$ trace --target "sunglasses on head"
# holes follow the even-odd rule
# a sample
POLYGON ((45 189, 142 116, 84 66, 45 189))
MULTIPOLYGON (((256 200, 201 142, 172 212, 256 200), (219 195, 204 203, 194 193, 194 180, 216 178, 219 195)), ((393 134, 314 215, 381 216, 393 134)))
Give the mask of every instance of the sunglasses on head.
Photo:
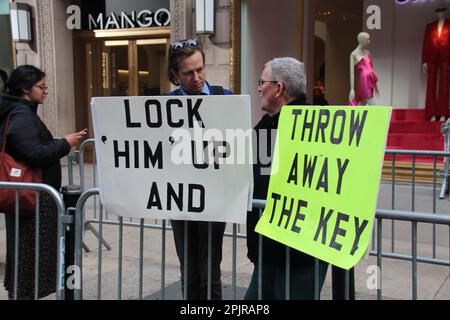
POLYGON ((181 49, 184 47, 189 46, 194 47, 198 46, 198 40, 196 39, 185 39, 187 40, 182 40, 173 42, 171 45, 172 48, 175 49, 181 49))

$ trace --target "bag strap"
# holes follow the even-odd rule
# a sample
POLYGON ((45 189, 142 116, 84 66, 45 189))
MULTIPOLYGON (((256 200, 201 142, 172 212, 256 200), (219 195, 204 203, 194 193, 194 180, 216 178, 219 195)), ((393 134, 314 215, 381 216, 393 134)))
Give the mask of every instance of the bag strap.
POLYGON ((220 86, 210 86, 212 96, 213 95, 224 95, 224 88, 220 86))
POLYGON ((9 126, 11 115, 12 117, 12 112, 10 112, 6 120, 3 135, 2 147, 1 151, 4 152, 5 152, 7 139, 7 134, 9 126))

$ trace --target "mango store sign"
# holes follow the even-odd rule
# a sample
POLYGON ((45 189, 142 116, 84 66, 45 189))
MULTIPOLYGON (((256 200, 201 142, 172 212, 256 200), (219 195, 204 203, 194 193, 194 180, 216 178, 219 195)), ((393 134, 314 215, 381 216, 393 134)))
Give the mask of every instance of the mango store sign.
POLYGON ((92 98, 92 110, 98 167, 100 194, 104 205, 108 213, 120 216, 138 218, 245 223, 246 213, 251 205, 253 184, 251 112, 249 96, 204 96, 200 97, 110 97, 92 98))
POLYGON ((295 249, 345 269, 349 269, 356 265, 366 254, 369 247, 377 200, 391 111, 389 107, 354 108, 350 107, 284 107, 280 120, 266 208, 256 228, 257 232, 295 249))
MULTIPOLYGON (((108 15, 101 13, 97 15, 88 14, 88 25, 89 30, 101 29, 99 30, 115 29, 140 28, 157 27, 164 27, 169 25, 171 21, 171 14, 169 10, 164 8, 162 8, 152 12, 151 10, 131 11, 131 13, 123 12, 117 14, 113 12, 108 15)), ((82 15, 81 8, 75 4, 68 7, 66 12, 68 16, 66 23, 68 30, 80 30, 82 27, 82 15)))

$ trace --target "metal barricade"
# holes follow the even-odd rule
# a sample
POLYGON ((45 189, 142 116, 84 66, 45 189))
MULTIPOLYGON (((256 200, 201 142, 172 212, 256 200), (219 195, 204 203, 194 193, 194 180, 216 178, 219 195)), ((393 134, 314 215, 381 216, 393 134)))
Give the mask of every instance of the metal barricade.
MULTIPOLYGON (((382 258, 385 257, 399 259, 400 257, 393 255, 384 255, 382 249, 382 220, 390 220, 410 222, 412 227, 411 252, 411 257, 404 257, 404 260, 410 260, 412 264, 412 300, 418 300, 418 279, 417 268, 418 262, 430 262, 419 257, 417 247, 418 241, 418 234, 417 229, 419 223, 423 223, 437 225, 444 225, 448 227, 450 237, 450 216, 426 213, 409 212, 378 210, 376 215, 377 223, 377 251, 372 253, 372 254, 377 256, 377 263, 379 270, 382 270, 382 258)), ((380 283, 377 296, 379 300, 382 299, 382 283, 380 283)), ((445 266, 450 266, 450 255, 449 259, 438 264, 445 266)))
MULTIPOLYGON (((118 226, 119 230, 118 257, 119 262, 118 269, 118 286, 117 299, 122 300, 122 289, 123 267, 122 269, 124 227, 139 228, 140 232, 139 236, 140 240, 139 251, 139 299, 143 299, 143 262, 144 240, 144 229, 161 230, 162 234, 161 249, 161 299, 165 300, 165 291, 166 285, 165 280, 166 258, 166 235, 167 231, 171 231, 172 227, 164 220, 159 224, 145 224, 142 218, 139 223, 133 222, 124 222, 124 217, 119 217, 118 221, 110 220, 103 220, 103 209, 100 205, 100 214, 99 219, 86 220, 84 216, 84 207, 87 201, 92 197, 99 195, 99 188, 94 188, 87 191, 83 194, 78 202, 75 215, 76 218, 75 223, 75 264, 82 267, 83 228, 86 223, 98 223, 99 227, 98 240, 98 248, 97 291, 97 299, 101 299, 101 288, 102 282, 101 277, 102 269, 103 237, 103 225, 118 226)), ((232 233, 225 232, 225 237, 233 237, 232 250, 232 270, 232 286, 233 298, 237 299, 237 283, 236 279, 237 269, 237 239, 247 237, 238 233, 238 225, 234 224, 232 233)), ((75 290, 75 299, 82 299, 82 287, 75 290)), ((208 250, 209 259, 208 264, 210 272, 211 270, 211 247, 210 244, 208 250)), ((211 289, 209 285, 208 290, 208 297, 211 298, 211 289)), ((208 283, 211 284, 211 277, 209 276, 208 283)), ((211 226, 209 227, 209 239, 210 235, 211 226)), ((187 297, 186 290, 183 295, 187 297)), ((186 237, 189 232, 185 232, 186 237)), ((187 265, 185 260, 185 267, 187 265)), ((185 280, 187 283, 187 276, 185 280)))
MULTIPOLYGON (((85 158, 86 152, 86 148, 91 147, 92 147, 95 152, 95 140, 93 139, 88 139, 83 142, 80 147, 79 152, 79 160, 80 166, 79 164, 80 185, 84 191, 86 187, 85 174, 85 164, 86 160, 85 158)), ((95 157, 94 155, 93 168, 93 181, 94 187, 97 186, 96 164, 95 157)))
MULTIPOLYGON (((97 176, 95 150, 95 139, 88 139, 83 142, 80 146, 78 153, 79 159, 79 181, 82 191, 86 190, 86 158, 87 148, 92 147, 92 153, 93 157, 92 166, 92 180, 93 184, 92 187, 94 188, 98 186, 97 181, 97 176)), ((97 219, 98 209, 98 198, 96 194, 93 199, 93 219, 85 218, 84 225, 84 229, 92 232, 94 236, 100 239, 105 247, 109 250, 111 250, 111 246, 105 239, 101 238, 98 232, 92 224, 99 220, 97 219)), ((88 253, 90 250, 88 246, 84 244, 83 247, 88 253)), ((107 220, 109 215, 106 215, 107 220)), ((70 167, 69 170, 70 173, 70 167)))
POLYGON ((64 253, 64 224, 72 222, 65 215, 65 211, 64 204, 59 193, 53 188, 47 185, 43 184, 10 183, 6 182, 0 182, 0 189, 15 190, 16 205, 15 208, 15 230, 14 281, 14 299, 17 300, 18 296, 17 292, 18 288, 19 265, 20 261, 19 243, 20 235, 19 231, 20 211, 20 207, 19 190, 32 190, 36 191, 36 199, 35 224, 36 228, 35 241, 35 264, 34 281, 35 285, 34 292, 34 299, 38 300, 39 290, 39 281, 40 277, 39 272, 40 250, 40 246, 39 242, 40 236, 39 228, 40 224, 40 212, 39 203, 41 195, 44 192, 50 196, 55 202, 58 214, 57 237, 54 241, 57 241, 57 265, 56 286, 55 290, 56 294, 56 299, 60 300, 64 298, 64 282, 63 278, 65 273, 64 253))
MULTIPOLYGON (((450 167, 450 158, 447 156, 444 160, 444 168, 442 174, 441 173, 442 179, 442 186, 440 195, 440 199, 444 199, 449 187, 450 167)), ((441 130, 444 136, 444 151, 446 152, 450 152, 450 119, 446 121, 441 130)), ((449 201, 450 199, 450 193, 449 195, 449 201)))
MULTIPOLYGON (((380 267, 382 258, 386 258, 444 266, 449 266, 449 261, 438 256, 436 251, 437 245, 436 241, 437 235, 436 225, 442 225, 442 219, 445 215, 437 214, 438 186, 438 176, 443 178, 442 189, 446 180, 445 170, 439 174, 438 169, 438 163, 442 157, 448 163, 450 152, 399 150, 386 150, 386 155, 392 157, 391 206, 387 208, 381 208, 377 217, 376 230, 373 235, 373 245, 369 255, 380 257, 380 267), (396 247, 396 241, 395 222, 404 222, 403 215, 406 211, 411 217, 411 222, 424 214, 416 213, 417 207, 417 190, 420 183, 416 180, 418 157, 428 157, 432 159, 433 181, 429 204, 431 208, 423 209, 431 212, 435 219, 429 219, 425 224, 433 226, 432 252, 430 256, 414 257, 414 254, 408 255, 399 253, 396 247), (397 177, 396 166, 399 158, 406 156, 411 157, 411 177, 410 184, 397 183, 397 177), (384 242, 382 238, 377 236, 383 228, 383 223, 386 219, 392 221, 391 230, 391 251, 377 250, 383 247, 376 245, 384 242), (411 198, 410 207, 399 210, 396 203, 398 202, 397 190, 400 186, 404 189, 411 188, 411 198), (382 211, 390 208, 391 211, 382 211), (384 216, 386 212, 390 213, 384 216)), ((140 240, 139 257, 143 258, 144 246, 144 229, 161 230, 162 234, 161 273, 161 299, 165 299, 165 277, 166 245, 165 240, 166 232, 172 230, 169 221, 156 221, 150 224, 142 220, 135 222, 131 219, 125 222, 123 217, 116 220, 108 220, 108 214, 104 215, 101 204, 97 203, 98 189, 90 189, 84 196, 84 202, 93 197, 95 199, 93 219, 85 218, 79 221, 80 226, 84 226, 93 232, 99 241, 99 249, 98 273, 101 274, 101 243, 110 251, 111 247, 103 237, 103 229, 104 225, 118 226, 120 235, 119 246, 119 257, 122 257, 124 227, 140 228, 140 240), (99 226, 98 233, 93 227, 93 223, 99 226), (100 217, 97 217, 97 212, 100 212, 100 217)), ((226 232, 224 236, 233 238, 232 246, 233 262, 232 279, 233 297, 236 297, 236 261, 237 239, 246 238, 245 234, 240 233, 242 225, 233 225, 233 232, 226 232)), ((94 139, 85 142, 79 150, 80 175, 80 184, 86 188, 85 149, 88 145, 95 148, 94 139)), ((139 298, 143 297, 142 283, 143 271, 143 264, 140 258, 139 277, 139 298)), ((95 187, 97 183, 96 174, 96 165, 94 160, 93 169, 93 181, 95 187)), ((122 299, 122 283, 119 279, 118 299, 122 299)), ((262 210, 264 202, 255 201, 254 205, 262 210)), ((289 255, 286 255, 286 262, 287 270, 290 270, 289 255)), ((122 278, 122 266, 119 265, 119 278, 122 278)), ((349 298, 349 289, 346 285, 345 296, 349 298)), ((290 294, 287 286, 285 297, 289 298, 290 294)), ((207 297, 211 297, 211 288, 209 288, 207 297)), ((315 292, 316 299, 320 296, 320 292, 315 292)), ((98 279, 98 287, 101 287, 101 279, 98 279)), ((347 271, 345 278, 349 281, 349 275, 347 271)), ((450 145, 449 140, 446 138, 446 146, 450 145)), ((316 272, 316 278, 318 284, 318 272, 316 272)), ((101 291, 97 295, 101 299, 101 291)), ((76 217, 80 220, 80 213, 76 217)), ((285 281, 289 283, 289 276, 285 281)), ((405 195, 402 196, 404 202, 405 195)), ((83 237, 78 232, 78 236, 83 237)), ((261 292, 258 297, 262 297, 261 292)))
MULTIPOLYGON (((378 269, 382 272, 383 258, 410 261, 412 266, 412 273, 411 277, 412 289, 411 298, 415 300, 418 296, 418 274, 417 269, 418 263, 429 263, 442 266, 450 266, 450 259, 437 261, 418 256, 418 234, 417 229, 419 223, 447 226, 450 232, 450 216, 440 214, 377 210, 376 215, 376 238, 377 248, 369 254, 376 257, 378 269), (411 223, 412 227, 411 250, 411 256, 403 256, 383 252, 382 248, 383 242, 383 220, 401 221, 411 223)), ((144 299, 143 286, 144 278, 143 274, 144 268, 143 256, 144 246, 144 238, 143 233, 145 228, 161 230, 162 234, 161 249, 161 292, 160 299, 164 300, 166 287, 165 279, 166 269, 166 232, 172 228, 167 227, 165 221, 160 225, 144 224, 143 219, 139 223, 124 223, 122 218, 117 222, 103 220, 101 209, 99 224, 100 237, 98 244, 97 287, 97 300, 102 298, 102 244, 100 240, 103 234, 103 224, 115 225, 119 227, 118 269, 117 299, 122 299, 123 281, 123 235, 125 226, 140 227, 139 242, 139 279, 137 284, 139 289, 138 299, 144 299)), ((83 206, 90 197, 99 194, 99 189, 91 189, 84 193, 77 204, 76 215, 76 263, 82 271, 82 242, 83 206)), ((236 241, 240 238, 245 238, 245 235, 237 233, 237 225, 233 225, 233 233, 226 233, 225 237, 232 237, 232 282, 233 298, 236 299, 237 281, 237 248, 236 241)), ((260 237, 259 246, 258 298, 263 299, 262 284, 262 237, 260 237)), ((290 300, 291 294, 290 282, 291 266, 289 259, 289 248, 286 252, 286 300, 290 300)), ((211 299, 211 237, 209 232, 208 255, 208 299, 211 299)), ((314 294, 315 299, 320 300, 319 271, 319 261, 316 259, 314 294)), ((345 297, 349 299, 349 272, 345 274, 345 297)), ((265 206, 265 201, 254 200, 254 207, 259 209, 261 213, 265 206)), ((377 290, 377 298, 381 300, 383 296, 382 277, 377 290)), ((82 299, 82 287, 74 293, 76 299, 82 299)), ((187 297, 187 290, 185 285, 183 297, 187 297)), ((185 259, 184 264, 185 268, 189 265, 185 259)), ((184 254, 186 260, 189 254, 184 254)), ((186 268, 184 274, 188 274, 186 268)), ((185 284, 188 278, 184 278, 185 284)))
POLYGON ((68 175, 68 184, 70 185, 74 185, 74 164, 77 162, 79 151, 72 149, 67 157, 68 175))
MULTIPOLYGON (((433 174, 431 190, 432 194, 428 203, 429 207, 426 209, 422 207, 421 211, 430 212, 434 214, 438 212, 437 207, 438 193, 437 195, 438 185, 438 176, 442 177, 442 188, 445 192, 447 177, 444 172, 438 172, 438 160, 443 158, 444 162, 448 162, 450 158, 450 152, 446 151, 442 152, 438 151, 425 151, 403 150, 386 150, 386 155, 392 157, 391 164, 392 164, 391 183, 391 201, 390 210, 395 210, 399 209, 397 204, 399 197, 397 197, 397 188, 401 185, 397 181, 397 172, 396 170, 399 157, 406 157, 411 158, 406 161, 411 163, 411 180, 409 181, 411 189, 410 192, 410 209, 402 208, 402 211, 406 211, 417 212, 417 188, 419 184, 417 181, 417 158, 432 158, 432 170, 433 174)), ((439 264, 442 262, 437 258, 436 249, 436 242, 437 234, 436 225, 432 224, 432 256, 427 258, 428 262, 439 264)), ((391 253, 395 256, 396 250, 395 246, 396 238, 396 232, 395 221, 392 221, 391 228, 391 253)), ((409 187, 409 185, 403 185, 403 189, 409 187)), ((375 247, 375 241, 373 241, 373 250, 375 247)), ((406 200, 403 196, 402 201, 406 200)), ((385 210, 389 208, 381 208, 385 210)), ((400 258, 400 254, 396 256, 400 258)))

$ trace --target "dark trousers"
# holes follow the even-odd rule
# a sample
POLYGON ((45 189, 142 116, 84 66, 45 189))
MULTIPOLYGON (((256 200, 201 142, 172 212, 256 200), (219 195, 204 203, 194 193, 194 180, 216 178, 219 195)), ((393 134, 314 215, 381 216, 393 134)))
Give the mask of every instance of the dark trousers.
MULTIPOLYGON (((345 300, 345 285, 346 287, 345 278, 345 270, 335 266, 332 266, 332 290, 333 300, 345 300)), ((354 272, 354 268, 349 270, 349 300, 355 300, 355 285, 354 272)))
MULTIPOLYGON (((182 291, 184 295, 184 286, 187 285, 187 300, 206 300, 208 289, 208 222, 196 222, 172 221, 173 230, 176 249, 180 262, 180 266, 182 286, 182 291), (187 283, 185 283, 184 267, 185 233, 185 223, 188 223, 188 256, 187 283)), ((211 245, 212 273, 212 277, 211 300, 222 300, 222 290, 220 265, 222 260, 222 251, 223 237, 226 225, 225 223, 211 223, 212 241, 211 245)))
MULTIPOLYGON (((290 290, 289 294, 291 300, 314 300, 315 284, 315 264, 307 264, 309 265, 291 267, 290 280, 290 290)), ((262 300, 286 300, 286 270, 285 266, 277 266, 263 265, 262 270, 262 300)), ((255 264, 255 267, 249 287, 245 296, 245 300, 258 300, 258 293, 259 271, 258 264, 255 264)), ((321 292, 326 276, 328 264, 320 261, 319 266, 319 292, 321 292)))

